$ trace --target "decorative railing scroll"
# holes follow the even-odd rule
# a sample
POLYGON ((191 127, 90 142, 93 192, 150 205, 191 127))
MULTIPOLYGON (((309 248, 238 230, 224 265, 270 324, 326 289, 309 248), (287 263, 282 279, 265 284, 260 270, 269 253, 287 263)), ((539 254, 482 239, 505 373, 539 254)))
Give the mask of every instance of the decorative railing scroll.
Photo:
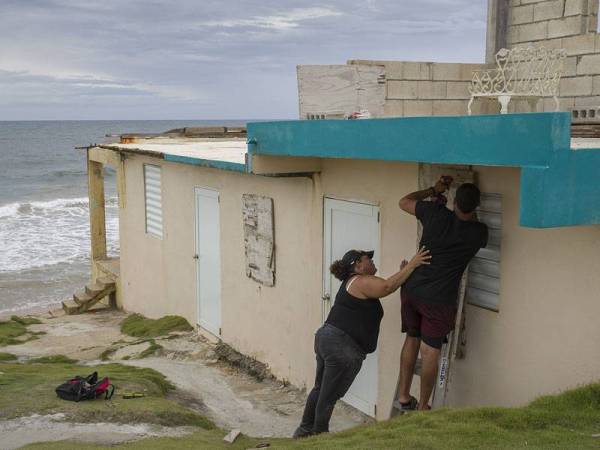
POLYGON ((549 49, 542 47, 530 47, 518 47, 510 50, 503 48, 496 55, 496 68, 492 69, 474 71, 469 91, 472 95, 468 105, 468 111, 470 116, 472 103, 475 97, 484 97, 497 98, 502 107, 501 113, 506 113, 509 101, 513 97, 530 98, 533 107, 540 97, 554 97, 557 111, 559 106, 557 99, 560 79, 563 72, 566 53, 565 49, 549 49))

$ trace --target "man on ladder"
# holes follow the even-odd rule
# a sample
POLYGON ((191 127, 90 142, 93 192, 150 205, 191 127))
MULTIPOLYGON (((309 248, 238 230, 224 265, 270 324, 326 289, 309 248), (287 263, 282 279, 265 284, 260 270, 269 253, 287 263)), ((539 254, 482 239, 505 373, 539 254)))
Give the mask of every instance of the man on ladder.
POLYGON ((455 327, 460 286, 464 271, 475 254, 487 244, 488 231, 486 225, 477 221, 475 211, 480 201, 480 191, 473 183, 463 183, 456 191, 453 211, 447 208, 442 194, 449 188, 453 178, 442 177, 433 187, 408 194, 399 201, 400 208, 418 219, 422 225, 421 247, 425 246, 432 256, 431 264, 417 268, 402 287, 401 300, 402 331, 407 334, 401 354, 399 382, 394 407, 402 411, 430 409, 429 401, 435 385, 441 348, 445 338, 455 327), (409 395, 419 349, 422 355, 420 400, 409 395), (423 201, 430 196, 435 201, 423 201))

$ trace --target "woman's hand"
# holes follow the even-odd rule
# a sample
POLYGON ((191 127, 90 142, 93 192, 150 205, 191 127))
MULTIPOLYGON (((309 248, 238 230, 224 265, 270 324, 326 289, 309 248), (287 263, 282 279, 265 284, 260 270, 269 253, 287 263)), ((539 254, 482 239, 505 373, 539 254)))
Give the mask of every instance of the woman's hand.
POLYGON ((410 259, 407 265, 411 266, 413 269, 422 265, 426 265, 430 264, 431 256, 429 250, 426 250, 424 246, 410 259))

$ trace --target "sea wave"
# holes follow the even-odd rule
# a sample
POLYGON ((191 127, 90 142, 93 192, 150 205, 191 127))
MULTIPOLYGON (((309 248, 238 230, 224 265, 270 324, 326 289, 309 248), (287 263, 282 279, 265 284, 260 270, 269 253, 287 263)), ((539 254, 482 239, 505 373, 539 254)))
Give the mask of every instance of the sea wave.
POLYGON ((83 170, 59 170, 48 173, 48 176, 52 178, 59 179, 67 177, 81 177, 86 176, 87 172, 83 170))
MULTIPOLYGON (((14 217, 25 214, 37 213, 54 212, 60 209, 65 210, 77 208, 83 208, 87 209, 89 205, 89 201, 87 197, 82 197, 78 198, 62 198, 45 201, 19 202, 11 203, 0 206, 0 219, 10 217, 14 217)), ((114 196, 105 200, 106 208, 116 207, 118 203, 118 199, 114 196)))
MULTIPOLYGON (((62 198, 46 201, 38 201, 15 203, 0 206, 0 273, 13 272, 65 263, 83 261, 89 258, 90 243, 88 198, 62 198)), ((109 254, 114 255, 118 252, 118 207, 116 198, 107 198, 106 219, 107 241, 109 254)))

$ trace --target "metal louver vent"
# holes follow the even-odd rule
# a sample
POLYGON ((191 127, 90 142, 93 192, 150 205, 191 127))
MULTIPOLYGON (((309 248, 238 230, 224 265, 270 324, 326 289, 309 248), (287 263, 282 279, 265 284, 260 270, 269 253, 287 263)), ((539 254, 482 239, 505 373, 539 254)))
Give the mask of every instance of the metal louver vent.
POLYGON ((144 171, 145 199, 146 225, 146 233, 162 238, 163 233, 162 218, 162 204, 161 181, 161 170, 159 166, 144 164, 144 171))
POLYGON ((488 246, 480 250, 470 263, 469 268, 466 300, 470 304, 497 311, 500 298, 500 268, 501 222, 502 199, 500 194, 487 194, 481 193, 481 203, 478 213, 479 220, 488 226, 488 246))

